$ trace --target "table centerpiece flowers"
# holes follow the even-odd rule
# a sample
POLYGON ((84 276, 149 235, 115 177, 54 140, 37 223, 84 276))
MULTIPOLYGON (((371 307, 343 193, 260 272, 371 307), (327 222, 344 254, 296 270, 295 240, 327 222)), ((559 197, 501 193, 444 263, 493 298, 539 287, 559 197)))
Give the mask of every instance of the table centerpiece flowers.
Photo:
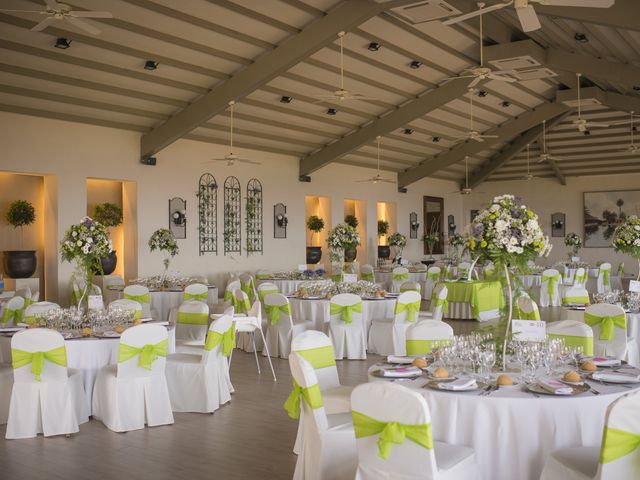
POLYGON ((168 270, 170 263, 172 257, 176 256, 179 252, 179 248, 177 242, 173 233, 168 229, 161 228, 155 231, 151 236, 148 242, 149 247, 151 252, 157 250, 164 253, 163 266, 164 264, 164 271, 162 275, 162 286, 166 287, 165 283, 168 276, 168 270))
POLYGON ((332 274, 335 275, 342 274, 344 266, 345 250, 351 248, 355 248, 360 245, 360 236, 355 228, 345 223, 337 225, 329 231, 327 241, 330 254, 330 258, 332 265, 332 274))
MULTIPOLYGON (((454 260, 458 260, 460 257, 460 249, 465 247, 465 241, 464 237, 460 234, 457 233, 450 236, 448 240, 449 245, 453 250, 454 254, 453 256, 454 260)), ((437 237, 435 241, 438 242, 437 241, 437 237)))
POLYGON ((570 247, 569 258, 569 262, 573 261, 573 257, 577 257, 580 249, 583 247, 583 240, 581 236, 573 232, 566 235, 564 239, 565 246, 570 247))
POLYGON ((634 215, 632 215, 625 219, 615 230, 612 239, 612 244, 616 252, 624 253, 629 255, 638 261, 639 269, 637 280, 640 281, 640 218, 634 215))
POLYGON ((394 248, 395 253, 394 257, 394 261, 398 260, 401 258, 403 250, 406 246, 407 242, 406 236, 398 232, 396 232, 388 237, 388 242, 389 246, 394 248))
POLYGON ((513 297, 509 272, 509 266, 523 272, 527 267, 527 262, 538 257, 543 257, 548 255, 552 247, 548 238, 544 233, 539 224, 537 215, 531 210, 521 203, 519 199, 513 195, 506 194, 494 197, 489 207, 478 214, 467 228, 465 232, 465 244, 474 259, 474 264, 478 261, 490 261, 496 266, 496 272, 504 278, 508 295, 508 307, 502 356, 503 364, 505 364, 506 346, 512 319, 513 297))

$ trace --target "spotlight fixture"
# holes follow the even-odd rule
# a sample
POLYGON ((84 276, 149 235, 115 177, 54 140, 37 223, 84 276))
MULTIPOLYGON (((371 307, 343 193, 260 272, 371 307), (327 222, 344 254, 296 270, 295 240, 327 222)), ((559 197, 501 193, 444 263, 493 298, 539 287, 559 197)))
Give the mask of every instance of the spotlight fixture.
POLYGON ((487 96, 488 94, 488 92, 484 90, 479 90, 477 94, 477 96, 483 98, 487 96))
POLYGON ((411 61, 410 65, 409 65, 411 69, 418 69, 423 65, 422 62, 421 62, 417 60, 412 60, 414 61, 411 61))
POLYGON ((54 48, 65 49, 69 48, 72 41, 68 39, 63 37, 58 37, 54 46, 56 47, 54 48))
POLYGON ((432 139, 433 144, 434 143, 436 143, 440 142, 441 138, 442 137, 436 136, 435 135, 432 139))
POLYGON ((403 131, 404 134, 407 135, 412 135, 414 132, 414 130, 410 128, 405 128, 403 131))
POLYGON ((590 136, 591 134, 592 133, 588 130, 585 130, 583 133, 584 136, 590 136))
POLYGON ((640 91, 640 85, 634 85, 633 88, 634 91, 640 91))
POLYGON ((280 100, 280 103, 284 103, 287 104, 291 103, 291 102, 293 98, 290 96, 282 96, 280 100))
POLYGON ((632 130, 634 131, 632 132, 637 132, 638 130, 637 126, 633 126, 632 130))
POLYGON ((507 101, 502 101, 500 105, 504 108, 507 108, 511 106, 511 102, 507 101))
POLYGON ((147 60, 144 65, 144 69, 152 71, 156 69, 157 69, 159 62, 151 60, 147 60))
POLYGON ((589 41, 588 37, 583 33, 577 32, 576 32, 574 36, 574 39, 579 42, 582 43, 588 43, 589 41))
POLYGON ((338 113, 337 109, 333 108, 329 108, 326 112, 326 114, 334 116, 338 113))
POLYGON ((381 45, 377 42, 372 42, 367 46, 368 50, 374 52, 378 51, 381 47, 381 45))

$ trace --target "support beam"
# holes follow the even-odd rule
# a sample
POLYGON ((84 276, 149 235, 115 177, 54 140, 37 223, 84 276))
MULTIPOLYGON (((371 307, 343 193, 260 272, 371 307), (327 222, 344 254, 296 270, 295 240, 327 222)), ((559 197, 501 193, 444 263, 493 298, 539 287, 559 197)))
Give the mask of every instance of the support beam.
POLYGON ((467 156, 472 156, 495 145, 509 140, 522 132, 534 127, 542 122, 558 116, 570 110, 566 105, 554 103, 547 103, 508 122, 485 133, 499 136, 497 138, 487 139, 483 142, 468 141, 450 150, 429 159, 425 159, 421 164, 398 175, 398 183, 400 187, 405 187, 440 170, 459 162, 467 156))
MULTIPOLYGON (((633 111, 640 114, 640 98, 634 96, 630 96, 602 90, 597 87, 587 87, 580 89, 581 100, 585 101, 593 101, 609 107, 614 110, 622 112, 629 112, 633 111)), ((577 106, 577 93, 575 89, 557 91, 556 98, 556 102, 563 103, 573 107, 577 106)), ((597 122, 603 120, 597 119, 592 120, 597 122)), ((638 82, 640 82, 640 76, 638 76, 638 82)))
MULTIPOLYGON (((497 43, 508 43, 514 40, 514 34, 518 34, 517 32, 501 21, 494 15, 483 15, 483 28, 485 36, 491 39, 497 43)), ((477 10, 478 8, 477 2, 470 0, 447 0, 447 3, 459 10, 464 14, 477 10)), ((475 28, 479 28, 479 20, 476 18, 465 22, 475 28)))
POLYGON ((607 9, 599 8, 554 7, 537 4, 534 7, 537 13, 547 16, 567 19, 636 31, 640 31, 640 24, 637 19, 640 18, 640 2, 637 0, 616 0, 615 4, 607 9))
POLYGON ((305 158, 300 161, 300 176, 307 175, 357 149, 364 144, 374 139, 379 135, 384 135, 417 119, 451 101, 464 95, 468 90, 469 79, 464 78, 452 80, 393 111, 387 115, 344 137, 340 140, 305 158))
POLYGON ((362 0, 353 0, 341 4, 327 15, 313 23, 299 33, 290 37, 276 48, 265 54, 220 86, 214 89, 141 138, 141 158, 153 155, 227 108, 229 102, 246 96, 337 39, 338 32, 350 30, 387 9, 402 3, 397 1, 379 3, 362 0))
POLYGON ((552 160, 553 159, 548 159, 548 162, 561 185, 566 186, 567 183, 564 175, 558 166, 556 161, 552 160))
MULTIPOLYGON (((515 157, 526 148, 526 146, 536 141, 543 134, 543 126, 539 124, 523 133, 518 137, 507 147, 493 157, 487 162, 474 172, 472 174, 469 179, 469 187, 474 188, 481 183, 502 166, 515 157)), ((547 129, 550 130, 565 119, 571 112, 566 112, 546 122, 547 124, 547 129)))

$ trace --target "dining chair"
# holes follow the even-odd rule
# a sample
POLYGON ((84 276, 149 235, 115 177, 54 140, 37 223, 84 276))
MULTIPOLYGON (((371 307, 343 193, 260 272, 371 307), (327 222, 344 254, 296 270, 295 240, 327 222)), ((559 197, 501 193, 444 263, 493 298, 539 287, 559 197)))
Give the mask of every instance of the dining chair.
POLYGON ((444 342, 452 340, 454 335, 453 328, 441 320, 423 320, 411 325, 407 328, 406 335, 406 355, 425 355, 431 353, 435 343, 444 342))
POLYGON ((283 295, 278 293, 276 294, 266 294, 264 303, 267 316, 267 328, 265 340, 265 348, 262 353, 268 355, 284 358, 288 358, 291 348, 291 341, 296 335, 312 328, 312 322, 308 321, 299 323, 294 323, 292 318, 291 309, 288 299, 283 295))
POLYGON ((540 299, 540 307, 559 306, 561 305, 561 300, 559 286, 561 282, 561 279, 559 271, 555 269, 547 269, 542 272, 541 276, 540 299))
POLYGON ((329 318, 328 333, 333 345, 334 354, 336 359, 358 359, 362 360, 367 358, 366 349, 367 345, 366 338, 366 329, 364 324, 362 299, 358 295, 347 293, 332 296, 329 305, 329 318))
POLYGON ((129 285, 124 288, 123 293, 123 298, 137 301, 142 307, 142 316, 145 318, 149 318, 158 319, 158 315, 151 307, 151 295, 149 289, 143 285, 129 285))
POLYGON ((628 360, 633 366, 638 366, 638 353, 636 341, 632 338, 628 338, 627 333, 627 317, 623 308, 617 305, 605 304, 595 304, 586 308, 584 315, 584 322, 593 329, 594 345, 594 354, 601 356, 612 356, 621 360, 628 360))
POLYGON ((433 266, 428 268, 425 281, 423 282, 422 293, 422 298, 426 300, 432 299, 433 290, 440 280, 441 274, 442 273, 440 267, 433 266))
POLYGON ((223 302, 227 304, 227 306, 232 306, 236 307, 236 297, 235 292, 241 288, 241 284, 239 280, 233 279, 228 282, 225 288, 225 292, 223 298, 223 302))
POLYGON ((35 438, 41 432, 45 437, 57 435, 70 435, 79 431, 78 425, 88 421, 88 410, 81 371, 67 368, 67 359, 65 341, 59 332, 44 328, 35 328, 21 331, 13 335, 11 342, 11 349, 13 372, 13 386, 11 393, 6 434, 7 439, 35 438))
POLYGON ((527 295, 520 295, 516 300, 516 309, 517 319, 526 320, 541 320, 540 312, 536 303, 533 299, 527 295))
POLYGON ((448 300, 448 288, 445 283, 440 283, 434 288, 429 306, 429 311, 419 311, 419 320, 425 319, 442 321, 445 313, 448 313, 449 309, 448 300))
POLYGON ((610 263, 604 262, 599 267, 597 281, 597 293, 604 293, 611 292, 611 283, 610 278, 612 267, 610 263))
POLYGON ((588 278, 587 272, 586 272, 585 268, 581 267, 577 269, 576 270, 573 279, 573 286, 576 287, 585 288, 586 290, 586 285, 588 278))
POLYGON ((208 304, 209 296, 209 290, 207 284, 197 283, 187 285, 184 289, 183 296, 183 301, 194 300, 200 301, 208 304))
POLYGON ((411 281, 406 281, 401 284, 399 289, 400 293, 402 293, 406 291, 415 291, 419 293, 421 293, 421 286, 419 282, 411 281))
POLYGON ((366 264, 361 267, 360 272, 361 280, 366 281, 373 283, 375 283, 375 273, 374 268, 371 264, 366 264))
POLYGON ((575 285, 565 288, 562 297, 562 306, 573 305, 585 305, 590 303, 589 294, 585 287, 578 286, 575 285))
MULTIPOLYGON (((444 443, 434 440, 432 432, 430 410, 426 400, 419 392, 391 382, 380 381, 362 384, 354 389, 351 398, 353 424, 356 440, 358 460, 357 470, 355 476, 355 480, 391 479, 398 478, 410 480, 424 479, 435 480, 480 479, 474 450, 468 447, 444 443)), ((447 422, 447 418, 438 418, 437 421, 447 422)))
POLYGON ((118 310, 133 312, 133 318, 138 319, 142 318, 142 306, 138 301, 122 298, 124 299, 117 299, 110 302, 107 308, 108 311, 118 310))
POLYGON ((0 326, 12 326, 23 321, 22 320, 24 315, 25 301, 23 297, 16 295, 4 303, 2 311, 2 316, 0 320, 0 326))
POLYGON ((8 420, 10 403, 14 379, 12 365, 8 364, 0 364, 0 425, 6 424, 8 420))
POLYGON ((267 294, 272 293, 280 293, 277 285, 271 282, 264 282, 257 286, 257 293, 259 302, 264 302, 264 298, 267 294))
POLYGON ((394 311, 394 317, 391 319, 385 318, 377 319, 373 319, 370 328, 368 342, 369 352, 381 355, 406 355, 406 330, 408 326, 418 321, 421 301, 421 295, 416 292, 410 291, 400 294, 397 299, 394 311))
POLYGON ((80 301, 85 293, 85 289, 87 289, 86 294, 87 295, 98 295, 102 296, 102 290, 97 284, 92 284, 90 288, 85 288, 87 287, 86 280, 78 278, 73 280, 72 285, 72 290, 71 301, 72 305, 77 305, 80 301))
POLYGON ((594 354, 594 340, 592 328, 584 322, 576 320, 564 320, 560 321, 547 323, 546 330, 548 338, 561 338, 567 346, 581 347, 584 355, 590 356, 594 354))
POLYGON ((405 267, 396 267, 392 269, 391 293, 399 293, 401 284, 409 280, 409 270, 405 267))
POLYGON ((170 314, 171 324, 175 318, 176 338, 176 352, 185 352, 180 347, 203 346, 205 341, 209 326, 209 307, 205 302, 197 300, 188 300, 183 302, 177 309, 173 309, 170 314))
POLYGON ((35 302, 26 307, 24 311, 23 318, 23 322, 29 325, 36 323, 37 317, 44 316, 51 310, 59 309, 60 307, 57 303, 42 301, 44 302, 35 302))
POLYGON ((256 292, 255 283, 253 276, 247 273, 242 273, 239 277, 241 285, 241 290, 245 292, 249 299, 250 303, 252 303, 256 300, 257 296, 256 292))

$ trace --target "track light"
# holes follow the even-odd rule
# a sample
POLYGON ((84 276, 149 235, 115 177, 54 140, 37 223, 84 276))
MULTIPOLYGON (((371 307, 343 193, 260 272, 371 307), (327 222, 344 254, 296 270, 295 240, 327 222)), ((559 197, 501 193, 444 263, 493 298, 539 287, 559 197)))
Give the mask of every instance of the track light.
POLYGON ((488 94, 488 92, 484 90, 479 90, 477 94, 479 98, 480 97, 483 98, 487 96, 488 94))
POLYGON ((65 49, 69 48, 72 41, 68 39, 63 37, 58 37, 54 46, 56 47, 54 48, 65 49))
POLYGON ((152 71, 157 69, 159 62, 151 60, 147 60, 144 65, 144 69, 152 71))
POLYGON ((281 104, 282 103, 288 104, 291 103, 292 99, 292 97, 290 96, 282 96, 280 100, 281 104))
POLYGON ((511 106, 511 102, 507 101, 502 101, 500 105, 504 108, 507 108, 511 106))
POLYGON ((381 45, 377 42, 372 42, 367 46, 368 50, 374 52, 378 51, 381 47, 381 45))
POLYGON ((326 114, 334 116, 338 113, 337 109, 333 108, 329 108, 326 112, 326 114))
POLYGON ((433 144, 434 143, 436 143, 440 142, 441 138, 442 137, 436 136, 435 135, 432 139, 433 144))
POLYGON ((404 134, 407 135, 412 135, 414 132, 414 130, 410 128, 405 128, 403 131, 404 134))
POLYGON ((423 65, 422 62, 421 62, 417 60, 412 60, 414 61, 411 61, 410 65, 409 65, 411 69, 418 69, 423 65))
POLYGON ((588 43, 589 41, 588 37, 583 33, 577 32, 576 32, 574 36, 574 39, 579 42, 582 43, 588 43))

